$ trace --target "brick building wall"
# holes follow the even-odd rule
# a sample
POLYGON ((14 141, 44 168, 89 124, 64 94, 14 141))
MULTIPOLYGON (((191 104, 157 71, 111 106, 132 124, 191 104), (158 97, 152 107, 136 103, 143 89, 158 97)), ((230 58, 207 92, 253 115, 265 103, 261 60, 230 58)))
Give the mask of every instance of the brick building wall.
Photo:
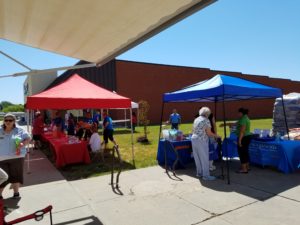
MULTIPOLYGON (((175 91, 184 87, 210 78, 218 74, 224 74, 243 78, 282 89, 284 93, 299 92, 300 88, 300 82, 284 79, 270 78, 266 76, 249 75, 235 72, 211 70, 204 68, 199 68, 154 64, 116 60, 116 81, 117 93, 128 97, 137 102, 142 99, 148 101, 150 106, 149 118, 152 124, 158 124, 160 120, 163 93, 175 91)), ((237 111, 239 107, 245 107, 249 109, 251 118, 261 118, 272 117, 274 99, 267 99, 269 100, 243 101, 225 103, 226 119, 234 119, 237 115, 237 111)), ((214 112, 215 106, 213 103, 169 103, 165 105, 163 120, 167 120, 173 108, 176 108, 181 115, 183 122, 191 122, 200 107, 204 105, 209 106, 214 112)), ((217 119, 223 119, 223 107, 221 103, 217 103, 217 119)))

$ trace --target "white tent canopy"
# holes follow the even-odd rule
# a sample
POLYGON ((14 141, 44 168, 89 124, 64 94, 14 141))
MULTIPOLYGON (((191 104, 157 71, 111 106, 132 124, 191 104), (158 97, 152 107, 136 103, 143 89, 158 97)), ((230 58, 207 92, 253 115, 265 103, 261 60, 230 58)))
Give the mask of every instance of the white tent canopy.
POLYGON ((134 109, 138 109, 139 108, 139 104, 137 103, 132 101, 131 104, 131 108, 134 109))
POLYGON ((215 0, 117 0, 110 1, 104 0, 74 0, 70 1, 56 0, 0 0, 0 13, 1 17, 0 28, 0 38, 71 57, 80 59, 99 64, 103 64, 114 58, 124 52, 188 16, 214 2, 215 0))

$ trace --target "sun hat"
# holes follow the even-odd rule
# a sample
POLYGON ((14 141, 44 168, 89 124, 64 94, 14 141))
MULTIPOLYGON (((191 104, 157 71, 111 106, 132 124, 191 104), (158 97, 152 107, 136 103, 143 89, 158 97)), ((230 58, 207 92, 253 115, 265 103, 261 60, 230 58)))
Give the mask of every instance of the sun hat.
POLYGON ((15 115, 11 113, 8 113, 4 115, 4 119, 9 118, 7 117, 12 117, 15 121, 16 119, 15 115))

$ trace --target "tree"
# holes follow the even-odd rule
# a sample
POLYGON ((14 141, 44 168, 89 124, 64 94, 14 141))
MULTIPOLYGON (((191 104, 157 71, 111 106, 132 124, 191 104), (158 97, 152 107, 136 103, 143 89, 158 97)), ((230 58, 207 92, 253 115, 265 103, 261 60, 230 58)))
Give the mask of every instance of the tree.
POLYGON ((18 105, 10 105, 6 107, 3 108, 3 112, 7 113, 8 112, 24 112, 24 105, 20 104, 18 105))
POLYGON ((9 106, 14 105, 10 102, 6 101, 2 101, 1 103, 0 101, 0 105, 2 105, 3 109, 9 106))
POLYGON ((143 142, 148 142, 147 133, 148 135, 147 126, 149 125, 150 121, 148 118, 148 112, 150 108, 150 106, 148 102, 144 100, 140 100, 142 101, 139 101, 139 120, 140 124, 144 126, 144 136, 139 138, 138 141, 143 142))

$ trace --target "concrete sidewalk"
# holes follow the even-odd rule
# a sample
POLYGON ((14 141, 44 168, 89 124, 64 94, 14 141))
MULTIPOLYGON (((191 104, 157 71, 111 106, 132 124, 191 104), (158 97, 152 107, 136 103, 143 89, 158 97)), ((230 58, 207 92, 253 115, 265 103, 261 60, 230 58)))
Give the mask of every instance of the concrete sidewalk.
MULTIPOLYGON (((168 177, 164 170, 158 166, 143 169, 128 171, 121 174, 120 181, 120 190, 124 195, 115 194, 110 185, 110 176, 103 176, 82 180, 67 182, 45 157, 37 150, 32 157, 31 166, 31 174, 26 174, 26 184, 21 189, 22 198, 18 201, 7 199, 5 201, 11 211, 5 219, 8 221, 43 208, 49 204, 53 205, 53 218, 54 224, 65 225, 69 224, 122 225, 190 225, 195 224, 214 225, 245 224, 249 225, 284 224, 299 224, 300 196, 300 173, 286 175, 270 169, 253 168, 249 174, 237 174, 233 172, 237 167, 238 163, 232 163, 231 185, 227 185, 226 181, 219 179, 215 181, 200 181, 194 177, 194 168, 176 171, 181 181, 172 176, 168 177)), ((50 224, 48 214, 42 222, 36 222, 30 221, 22 224, 50 224)), ((12 196, 10 191, 5 190, 4 197, 12 196)), ((217 170, 216 175, 221 173, 217 170)))

